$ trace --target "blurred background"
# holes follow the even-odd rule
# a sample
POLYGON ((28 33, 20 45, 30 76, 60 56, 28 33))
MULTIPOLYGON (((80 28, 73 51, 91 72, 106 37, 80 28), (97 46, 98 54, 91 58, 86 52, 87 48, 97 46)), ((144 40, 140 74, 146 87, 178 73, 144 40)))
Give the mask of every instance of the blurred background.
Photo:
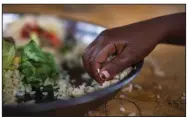
MULTIPOLYGON (((20 29, 20 33, 23 29, 19 27, 22 26, 29 21, 33 24, 35 20, 39 20, 40 22, 39 26, 48 31, 55 34, 59 39, 73 38, 73 39, 82 41, 88 45, 90 43, 96 38, 99 33, 107 28, 111 28, 119 26, 125 25, 144 20, 159 16, 175 13, 181 12, 185 12, 185 5, 3 5, 3 36, 10 35, 14 37, 19 40, 26 38, 18 35, 20 29)), ((105 104, 94 110, 89 111, 86 115, 93 116, 123 116, 123 113, 119 109, 119 104, 123 105, 127 114, 133 112, 137 113, 141 116, 153 116, 157 115, 166 116, 185 116, 185 98, 182 98, 182 95, 185 95, 185 47, 180 46, 164 45, 158 45, 152 53, 145 59, 145 63, 142 71, 140 75, 133 81, 130 83, 139 85, 141 87, 142 91, 133 90, 131 93, 120 91, 118 95, 113 99, 109 101, 105 104), (125 95, 126 98, 121 99, 122 95, 125 95)))

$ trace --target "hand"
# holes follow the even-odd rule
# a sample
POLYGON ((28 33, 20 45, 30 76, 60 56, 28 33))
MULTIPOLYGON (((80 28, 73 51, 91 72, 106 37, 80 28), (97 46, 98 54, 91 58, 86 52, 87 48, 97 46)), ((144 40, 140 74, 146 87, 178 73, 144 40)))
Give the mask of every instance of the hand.
MULTIPOLYGON (((165 39, 172 33, 178 29, 171 28, 169 23, 168 23, 170 18, 168 17, 160 17, 154 19, 141 22, 133 24, 126 26, 110 29, 108 29, 102 32, 85 50, 83 57, 83 61, 84 67, 91 77, 93 77, 97 82, 101 84, 106 80, 111 80, 113 77, 126 68, 142 60, 154 49, 157 44, 165 39), (115 56, 112 60, 108 61, 109 56, 115 56)), ((172 23, 175 27, 176 27, 174 23, 172 23)), ((178 26, 180 25, 182 24, 178 24, 178 26)))

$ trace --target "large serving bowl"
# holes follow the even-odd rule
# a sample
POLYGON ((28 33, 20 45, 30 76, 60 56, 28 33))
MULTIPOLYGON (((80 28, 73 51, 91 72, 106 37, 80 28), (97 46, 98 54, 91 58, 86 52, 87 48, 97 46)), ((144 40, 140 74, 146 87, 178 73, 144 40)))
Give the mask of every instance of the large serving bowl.
MULTIPOLYGON (((88 94, 80 97, 74 98, 67 100, 59 100, 61 99, 51 102, 40 103, 26 104, 9 104, 3 105, 3 116, 83 116, 87 111, 100 105, 104 103, 110 99, 123 87, 136 77, 137 75, 140 71, 142 67, 143 63, 143 61, 142 61, 132 66, 134 68, 133 69, 128 75, 118 82, 108 87, 88 94)), ((90 43, 94 40, 101 31, 105 29, 105 28, 99 26, 86 23, 78 21, 68 20, 63 19, 63 22, 67 24, 71 23, 76 24, 80 24, 78 25, 79 27, 73 32, 72 32, 76 39, 78 44, 82 42, 83 44, 83 42, 88 45, 90 43), (85 24, 86 27, 84 27, 85 24)), ((64 28, 63 33, 63 34, 68 33, 70 29, 68 28, 64 28)), ((4 19, 3 23, 4 23, 6 19, 4 19)), ((84 70, 83 68, 82 66, 82 70, 84 70)), ((17 18, 19 17, 18 15, 17 18)))

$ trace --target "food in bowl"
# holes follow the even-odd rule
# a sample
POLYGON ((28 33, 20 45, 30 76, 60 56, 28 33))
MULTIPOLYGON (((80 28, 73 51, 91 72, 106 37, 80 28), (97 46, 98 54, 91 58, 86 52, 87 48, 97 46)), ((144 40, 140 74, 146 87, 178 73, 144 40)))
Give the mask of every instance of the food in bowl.
POLYGON ((8 25, 2 34, 7 38, 3 38, 3 104, 37 103, 54 101, 58 99, 67 100, 85 95, 99 90, 107 87, 116 83, 121 80, 131 72, 132 67, 126 69, 122 72, 116 76, 115 76, 113 80, 104 82, 102 86, 99 84, 86 73, 83 67, 81 58, 85 48, 88 44, 79 39, 75 38, 75 34, 73 34, 70 29, 66 31, 70 31, 65 34, 64 26, 63 22, 59 19, 54 18, 45 16, 25 16, 15 21, 8 25))
POLYGON ((122 72, 116 76, 115 76, 113 80, 104 82, 103 85, 100 85, 87 74, 82 67, 81 56, 84 49, 84 45, 78 45, 65 53, 61 54, 62 65, 60 65, 55 61, 56 57, 52 53, 46 52, 40 48, 40 45, 36 43, 34 39, 31 38, 30 42, 24 46, 20 49, 17 48, 15 44, 13 39, 9 37, 10 38, 3 38, 3 104, 9 104, 32 103, 37 103, 57 100, 58 99, 67 100, 73 98, 82 96, 107 87, 111 85, 116 83, 121 80, 131 72, 132 67, 126 69, 122 72))

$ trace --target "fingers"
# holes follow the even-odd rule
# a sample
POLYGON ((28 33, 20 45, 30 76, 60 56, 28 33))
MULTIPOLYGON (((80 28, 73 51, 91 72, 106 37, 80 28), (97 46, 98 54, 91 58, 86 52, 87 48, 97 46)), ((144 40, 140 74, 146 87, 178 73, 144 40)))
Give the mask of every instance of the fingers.
POLYGON ((117 74, 123 70, 123 69, 128 67, 131 61, 130 52, 132 50, 128 50, 126 47, 126 50, 124 50, 126 46, 125 42, 123 41, 118 41, 120 42, 110 43, 104 47, 102 46, 104 45, 94 46, 90 46, 90 47, 86 49, 86 53, 84 54, 83 61, 84 66, 86 70, 92 78, 94 78, 98 83, 102 84, 105 80, 109 80, 111 79, 117 74), (111 61, 107 62, 108 57, 115 54, 118 55, 113 59, 111 61), (124 55, 125 57, 122 56, 124 55), (91 47, 93 48, 90 48, 91 47))
POLYGON ((105 47, 96 55, 95 60, 96 63, 105 63, 105 62, 109 56, 114 54, 116 52, 116 48, 114 44, 112 43, 111 43, 105 47))
POLYGON ((102 76, 103 80, 109 80, 113 79, 114 75, 115 76, 126 68, 128 68, 134 61, 134 55, 131 54, 133 53, 129 48, 125 48, 125 50, 119 55, 118 55, 113 59, 104 65, 101 70, 99 74, 101 78, 102 76))
MULTIPOLYGON (((99 75, 99 71, 97 71, 101 69, 103 64, 106 63, 107 60, 109 56, 111 56, 116 53, 117 54, 121 54, 121 53, 124 49, 126 45, 125 46, 125 42, 123 42, 119 41, 121 42, 111 43, 109 44, 104 47, 100 46, 97 47, 92 53, 93 54, 87 54, 90 55, 89 64, 87 67, 89 71, 91 76, 99 83, 102 84, 105 80, 104 75, 99 75)), ((109 76, 108 72, 107 71, 103 71, 103 74, 105 74, 105 76, 109 76)))
POLYGON ((91 59, 90 60, 90 68, 92 73, 92 77, 99 83, 101 84, 105 81, 103 80, 102 79, 99 74, 100 70, 102 66, 102 63, 105 62, 106 58, 108 58, 108 56, 114 53, 115 53, 115 48, 113 44, 112 43, 103 48, 102 46, 98 46, 97 49, 96 48, 94 52, 93 52, 91 57, 93 58, 91 59))
MULTIPOLYGON (((99 65, 97 64, 102 64, 106 63, 108 58, 110 57, 108 56, 111 56, 116 53, 116 55, 120 55, 121 53, 124 49, 126 45, 124 41, 119 41, 121 42, 111 43, 109 44, 99 52, 96 56, 95 61, 93 61, 96 69, 94 70, 99 69, 103 66, 99 65)), ((103 71, 103 74, 105 75, 102 75, 96 74, 100 76, 99 77, 97 76, 94 77, 99 78, 101 78, 96 80, 102 80, 104 81, 105 80, 105 76, 108 77, 111 75, 106 71, 103 71)), ((118 66, 116 66, 116 61, 113 65, 113 62, 110 64, 114 66, 109 66, 113 68, 111 69, 118 68, 118 66)), ((117 70, 119 69, 115 69, 115 71, 117 70)), ((112 73, 114 72, 112 71, 111 71, 112 73)), ((117 63, 119 62, 118 60, 117 63)), ((109 67, 108 65, 107 67, 109 67)))
POLYGON ((121 54, 127 45, 125 40, 121 41, 118 41, 114 43, 114 45, 116 49, 117 54, 121 54))
POLYGON ((106 80, 101 79, 101 77, 100 77, 98 69, 99 69, 96 64, 97 63, 91 63, 91 67, 92 73, 93 78, 100 84, 101 84, 106 80))
POLYGON ((103 63, 107 61, 108 57, 113 55, 116 54, 116 55, 121 54, 121 53, 124 49, 126 45, 124 41, 118 41, 120 42, 113 43, 113 42, 108 45, 100 51, 96 57, 96 62, 98 62, 103 63))
POLYGON ((83 65, 85 69, 91 77, 92 74, 91 71, 89 65, 90 67, 89 61, 90 57, 89 53, 90 54, 94 51, 95 47, 91 47, 90 49, 86 49, 84 54, 82 58, 83 62, 83 65))
POLYGON ((102 84, 104 81, 100 79, 98 70, 97 70, 100 66, 100 64, 98 64, 94 65, 93 62, 95 58, 95 55, 100 51, 100 47, 97 47, 97 48, 94 46, 90 47, 92 48, 87 48, 85 51, 83 58, 82 56, 83 60, 83 63, 84 67, 91 77, 95 79, 99 84, 102 84))
POLYGON ((91 58, 89 60, 89 67, 91 74, 91 75, 98 83, 102 84, 104 81, 103 82, 99 76, 99 72, 97 71, 101 68, 101 64, 100 63, 96 63, 95 60, 96 56, 99 52, 101 49, 101 47, 97 47, 94 51, 94 53, 93 51, 91 55, 90 53, 91 57, 90 55, 91 58))

